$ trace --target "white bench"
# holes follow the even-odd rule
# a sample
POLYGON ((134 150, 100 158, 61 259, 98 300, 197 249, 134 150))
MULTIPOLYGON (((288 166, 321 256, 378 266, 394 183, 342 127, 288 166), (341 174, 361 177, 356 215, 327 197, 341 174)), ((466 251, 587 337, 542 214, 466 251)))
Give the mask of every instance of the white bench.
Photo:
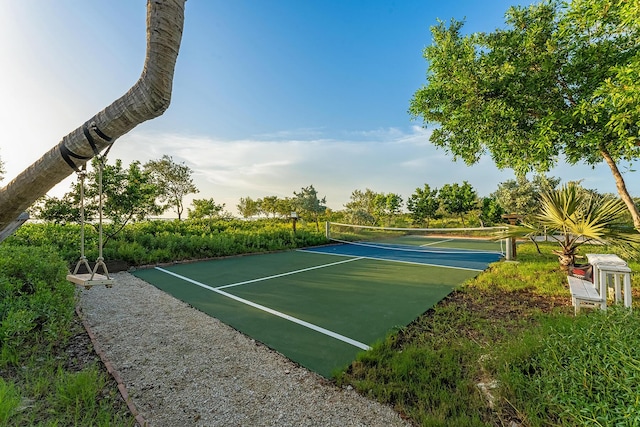
POLYGON ((575 308, 575 314, 578 314, 581 306, 584 306, 594 308, 600 307, 602 309, 606 309, 606 295, 602 297, 592 282, 572 276, 567 276, 572 297, 572 303, 575 308))

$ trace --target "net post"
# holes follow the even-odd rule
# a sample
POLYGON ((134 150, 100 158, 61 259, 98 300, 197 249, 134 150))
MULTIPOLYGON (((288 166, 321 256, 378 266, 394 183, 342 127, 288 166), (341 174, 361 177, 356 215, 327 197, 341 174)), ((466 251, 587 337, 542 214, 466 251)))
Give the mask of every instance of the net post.
POLYGON ((325 224, 325 235, 328 241, 329 239, 330 241, 330 225, 329 221, 326 221, 325 224))
POLYGON ((514 242, 512 238, 506 238, 506 255, 506 260, 510 261, 514 259, 513 248, 513 244, 514 242))

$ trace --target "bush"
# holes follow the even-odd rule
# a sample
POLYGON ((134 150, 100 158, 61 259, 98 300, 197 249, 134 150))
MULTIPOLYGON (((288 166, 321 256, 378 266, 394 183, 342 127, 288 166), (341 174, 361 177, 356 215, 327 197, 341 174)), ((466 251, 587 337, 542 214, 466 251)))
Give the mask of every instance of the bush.
POLYGON ((4 244, 0 246, 0 343, 2 350, 0 365, 14 364, 24 357, 28 356, 33 344, 52 341, 64 336, 73 315, 74 299, 74 287, 66 281, 67 266, 51 248, 12 246, 4 244))

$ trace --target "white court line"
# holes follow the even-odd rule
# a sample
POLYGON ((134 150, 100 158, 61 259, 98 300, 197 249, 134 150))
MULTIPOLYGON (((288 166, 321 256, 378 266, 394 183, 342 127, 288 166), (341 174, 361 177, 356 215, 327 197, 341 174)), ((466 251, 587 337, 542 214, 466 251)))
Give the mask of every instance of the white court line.
POLYGON ((262 281, 286 276, 299 273, 332 266, 349 262, 354 261, 361 259, 361 257, 357 257, 348 260, 325 264, 307 268, 288 272, 280 274, 250 280, 216 287, 216 289, 221 289, 262 281))
POLYGON ((372 348, 367 345, 347 337, 321 327, 264 306, 239 297, 226 292, 178 274, 159 267, 154 268, 158 270, 196 285, 227 297, 242 303, 295 323, 326 335, 352 345, 364 350, 369 350, 372 348))
POLYGON ((445 240, 437 241, 420 245, 418 246, 423 247, 434 245, 436 244, 445 243, 451 241, 453 241, 453 239, 447 239, 445 240))
MULTIPOLYGON (((359 256, 358 259, 369 259, 379 261, 385 261, 389 262, 409 264, 414 265, 435 267, 452 269, 474 271, 479 272, 486 271, 483 269, 479 269, 463 267, 458 267, 436 264, 423 263, 410 261, 400 260, 396 260, 384 258, 369 257, 365 256, 359 256)), ((355 255, 351 255, 334 253, 304 249, 298 249, 298 251, 322 254, 335 256, 350 257, 355 255)))

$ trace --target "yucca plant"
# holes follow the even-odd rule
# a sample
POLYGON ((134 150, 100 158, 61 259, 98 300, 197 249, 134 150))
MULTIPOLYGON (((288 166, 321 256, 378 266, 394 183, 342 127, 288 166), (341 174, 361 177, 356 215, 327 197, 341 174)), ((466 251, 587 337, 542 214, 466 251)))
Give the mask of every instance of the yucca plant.
POLYGON ((544 230, 546 234, 559 243, 561 250, 552 251, 559 257, 560 265, 564 268, 574 265, 579 246, 588 243, 592 243, 619 246, 625 249, 630 253, 638 253, 634 246, 640 242, 640 233, 632 228, 622 223, 622 219, 626 211, 626 206, 621 199, 596 195, 581 191, 576 183, 570 183, 557 190, 552 190, 541 194, 541 212, 535 216, 537 224, 524 224, 520 227, 512 227, 508 234, 512 236, 529 236, 542 234, 540 230, 544 230))

